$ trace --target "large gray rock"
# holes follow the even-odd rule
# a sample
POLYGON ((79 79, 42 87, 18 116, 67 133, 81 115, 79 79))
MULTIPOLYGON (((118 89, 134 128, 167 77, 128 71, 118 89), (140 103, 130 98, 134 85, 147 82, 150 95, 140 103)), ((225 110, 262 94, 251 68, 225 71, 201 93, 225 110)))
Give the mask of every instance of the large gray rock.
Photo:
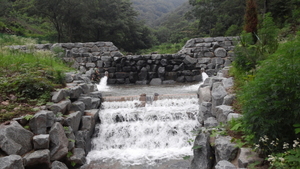
POLYGON ((101 101, 99 98, 92 98, 92 104, 91 109, 98 109, 100 107, 101 101))
POLYGON ((49 168, 50 164, 50 151, 47 149, 43 149, 45 150, 39 150, 32 152, 26 154, 23 158, 23 163, 26 168, 30 168, 28 167, 34 168, 38 167, 40 169, 45 169, 49 168))
POLYGON ((54 161, 52 164, 52 165, 51 169, 68 169, 68 167, 63 163, 59 161, 54 161))
POLYGON ((35 150, 44 149, 48 149, 49 147, 50 142, 49 141, 49 134, 43 134, 39 135, 35 135, 33 138, 33 142, 34 148, 35 150))
POLYGON ((88 110, 92 108, 92 98, 90 97, 81 97, 77 100, 80 101, 82 101, 85 105, 85 110, 88 110))
POLYGON ((22 157, 18 155, 8 155, 10 156, 1 157, 0 160, 0 169, 24 169, 22 157))
POLYGON ((63 158, 67 155, 68 151, 68 139, 65 134, 63 126, 58 122, 56 122, 51 128, 49 133, 50 137, 50 155, 51 161, 59 160, 63 158))
POLYGON ((230 89, 228 88, 233 87, 234 83, 233 78, 231 77, 229 78, 227 78, 222 81, 223 83, 223 87, 224 85, 225 89, 230 89))
POLYGON ((85 104, 81 101, 76 101, 72 103, 71 106, 70 111, 79 111, 83 113, 85 109, 85 104))
POLYGON ((42 110, 40 111, 34 115, 34 117, 29 121, 29 125, 34 134, 46 134, 47 132, 47 128, 52 126, 54 124, 55 120, 55 116, 53 112, 51 111, 42 110))
POLYGON ((67 116, 69 117, 66 117, 65 121, 65 125, 68 126, 70 126, 74 132, 78 131, 81 120, 82 115, 83 114, 79 111, 72 113, 67 116))
POLYGON ((211 90, 210 86, 206 86, 204 87, 199 87, 198 92, 199 99, 199 103, 206 102, 211 102, 212 97, 211 94, 211 90))
POLYGON ((231 142, 232 138, 233 137, 227 136, 217 136, 217 137, 215 141, 215 152, 216 162, 218 162, 222 160, 225 160, 230 161, 234 160, 237 156, 239 149, 235 144, 231 142))
POLYGON ((222 57, 222 58, 227 56, 227 53, 226 49, 222 48, 217 48, 214 52, 215 56, 218 57, 222 57))
POLYGON ((82 131, 81 130, 76 132, 75 133, 76 140, 75 145, 75 147, 78 148, 82 148, 86 151, 84 152, 89 152, 86 150, 90 149, 91 145, 89 144, 91 144, 91 140, 89 135, 90 133, 90 132, 86 130, 82 131))
POLYGON ((52 102, 56 103, 60 102, 60 101, 65 99, 69 94, 66 90, 62 89, 54 93, 54 95, 52 97, 52 102))
POLYGON ((215 115, 216 115, 215 111, 216 107, 217 106, 221 105, 223 102, 224 98, 227 94, 227 93, 222 83, 223 82, 215 82, 217 83, 213 83, 212 94, 212 114, 215 115))
POLYGON ((149 84, 152 85, 161 85, 162 83, 162 82, 161 78, 153 78, 150 82, 149 84))
POLYGON ((71 106, 71 102, 68 98, 68 100, 64 100, 58 103, 56 103, 50 106, 49 108, 54 114, 58 114, 56 113, 60 112, 63 114, 65 114, 70 110, 71 106))
POLYGON ((233 164, 228 161, 224 160, 220 161, 219 161, 215 167, 215 169, 237 169, 233 164))
POLYGON ((207 118, 204 122, 204 127, 206 128, 210 128, 217 127, 219 124, 217 120, 215 119, 217 118, 211 117, 207 118))
POLYGON ((71 88, 69 92, 70 94, 70 99, 78 99, 79 98, 81 94, 83 94, 84 91, 83 90, 80 86, 76 86, 72 88, 71 88))
POLYGON ((216 118, 219 123, 227 123, 227 120, 228 114, 233 113, 233 111, 232 106, 222 105, 218 106, 216 108, 216 118))
POLYGON ((209 139, 210 137, 208 133, 200 133, 196 138, 194 144, 194 157, 191 164, 191 169, 208 169, 212 168, 213 162, 213 154, 209 143, 209 139))
POLYGON ((32 150, 32 147, 31 140, 33 136, 33 133, 25 129, 16 121, 11 121, 9 124, 5 123, 0 125, 0 147, 2 151, 9 155, 17 154, 18 155, 22 155, 32 150))
POLYGON ((190 65, 196 64, 198 61, 196 58, 193 58, 188 55, 186 55, 183 61, 185 64, 190 65))
POLYGON ((198 113, 199 118, 198 119, 201 124, 202 124, 207 118, 212 117, 214 116, 211 114, 211 108, 212 104, 209 102, 202 102, 201 104, 200 102, 199 111, 199 115, 198 113))
POLYGON ((257 162, 262 162, 263 160, 263 159, 259 157, 258 153, 254 152, 252 149, 248 148, 241 148, 241 149, 238 159, 238 164, 240 168, 247 168, 249 164, 257 162))
POLYGON ((85 153, 84 149, 80 148, 74 148, 72 152, 73 152, 73 154, 70 158, 70 161, 75 163, 76 165, 80 165, 80 166, 84 164, 86 162, 85 153))
POLYGON ((226 95, 224 98, 222 105, 226 105, 231 106, 233 105, 233 101, 236 99, 236 95, 234 94, 228 94, 230 95, 226 95))
POLYGON ((47 118, 46 111, 41 111, 37 113, 36 113, 33 118, 29 121, 29 124, 30 128, 34 134, 46 134, 47 132, 47 118))

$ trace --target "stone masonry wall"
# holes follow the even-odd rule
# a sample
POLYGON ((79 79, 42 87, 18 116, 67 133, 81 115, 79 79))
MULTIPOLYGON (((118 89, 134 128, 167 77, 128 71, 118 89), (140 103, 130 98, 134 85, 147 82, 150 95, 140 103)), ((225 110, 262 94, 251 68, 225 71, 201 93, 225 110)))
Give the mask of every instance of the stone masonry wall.
MULTIPOLYGON (((124 56, 113 43, 109 42, 70 43, 49 44, 41 45, 35 45, 34 48, 42 50, 63 51, 60 55, 66 61, 72 63, 72 67, 76 68, 83 74, 95 81, 98 81, 103 76, 106 70, 109 74, 108 84, 127 84, 131 83, 140 84, 157 84, 179 82, 198 82, 202 80, 201 74, 201 70, 204 70, 209 76, 216 75, 220 69, 231 64, 233 55, 234 43, 239 37, 211 37, 209 38, 196 38, 189 40, 179 52, 175 54, 160 54, 138 55, 132 55, 124 56), (155 82, 151 83, 152 79, 155 82)), ((11 46, 11 48, 27 50, 26 46, 11 46)))

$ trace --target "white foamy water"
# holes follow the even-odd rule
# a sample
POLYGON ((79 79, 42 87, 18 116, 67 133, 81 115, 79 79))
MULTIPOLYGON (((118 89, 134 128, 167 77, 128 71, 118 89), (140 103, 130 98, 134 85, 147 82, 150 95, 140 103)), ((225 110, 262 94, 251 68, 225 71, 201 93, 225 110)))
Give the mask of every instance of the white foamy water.
POLYGON ((99 83, 100 84, 96 85, 98 91, 109 91, 109 87, 107 85, 107 81, 108 77, 106 76, 105 76, 101 78, 99 83))
POLYGON ((195 97, 168 99, 153 101, 152 104, 148 104, 144 107, 139 107, 135 106, 140 104, 138 100, 122 102, 103 102, 103 110, 101 110, 99 116, 100 116, 101 124, 97 126, 99 132, 97 137, 92 140, 93 147, 92 151, 87 155, 88 162, 93 161, 108 161, 112 159, 119 161, 125 165, 133 165, 146 164, 150 165, 154 164, 156 160, 164 160, 181 159, 185 156, 192 156, 192 143, 190 140, 195 138, 192 132, 194 130, 199 126, 196 116, 198 109, 198 99, 195 97))
POLYGON ((202 82, 201 82, 198 84, 187 86, 184 87, 183 90, 194 91, 198 91, 199 86, 201 86, 208 77, 208 75, 204 72, 202 72, 202 82))

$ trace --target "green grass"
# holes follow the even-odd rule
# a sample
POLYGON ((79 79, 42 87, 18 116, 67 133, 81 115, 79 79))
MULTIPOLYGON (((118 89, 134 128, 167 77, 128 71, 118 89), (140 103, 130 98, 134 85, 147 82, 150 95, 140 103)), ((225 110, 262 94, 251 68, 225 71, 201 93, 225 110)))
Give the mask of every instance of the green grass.
MULTIPOLYGON (((73 71, 70 67, 66 65, 62 59, 49 51, 36 51, 32 50, 28 52, 13 50, 4 47, 0 47, 0 122, 3 122, 11 119, 11 118, 26 114, 31 114, 37 111, 34 107, 46 104, 50 99, 50 93, 57 88, 64 87, 65 83, 64 72, 73 71)), ((14 45, 17 40, 19 45, 28 45, 28 43, 34 43, 34 40, 15 36, 3 35, 5 36, 0 36, 0 42, 4 42, 5 45, 14 45)))

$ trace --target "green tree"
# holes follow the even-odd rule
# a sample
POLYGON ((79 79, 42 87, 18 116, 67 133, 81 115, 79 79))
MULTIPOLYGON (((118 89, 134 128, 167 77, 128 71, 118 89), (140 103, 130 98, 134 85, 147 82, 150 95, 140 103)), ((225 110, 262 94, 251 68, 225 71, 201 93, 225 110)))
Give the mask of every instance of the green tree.
POLYGON ((245 126, 248 132, 247 134, 254 134, 254 141, 256 144, 260 144, 261 148, 268 153, 272 152, 281 151, 283 143, 286 142, 291 144, 299 135, 295 134, 293 125, 299 123, 300 115, 300 104, 299 106, 300 98, 300 87, 299 83, 300 75, 298 72, 300 69, 300 41, 299 34, 295 40, 282 44, 277 51, 262 63, 259 68, 253 81, 249 82, 240 92, 238 98, 242 104, 242 108, 244 115, 245 126), (272 147, 270 143, 277 140, 277 138, 281 146, 272 147), (265 137, 269 138, 268 142, 261 142, 261 138, 265 137))
POLYGON ((245 1, 235 0, 189 0, 189 3, 195 8, 191 12, 198 21, 198 30, 200 35, 205 36, 224 36, 226 31, 233 25, 237 25, 238 27, 242 27, 245 4, 245 1))

